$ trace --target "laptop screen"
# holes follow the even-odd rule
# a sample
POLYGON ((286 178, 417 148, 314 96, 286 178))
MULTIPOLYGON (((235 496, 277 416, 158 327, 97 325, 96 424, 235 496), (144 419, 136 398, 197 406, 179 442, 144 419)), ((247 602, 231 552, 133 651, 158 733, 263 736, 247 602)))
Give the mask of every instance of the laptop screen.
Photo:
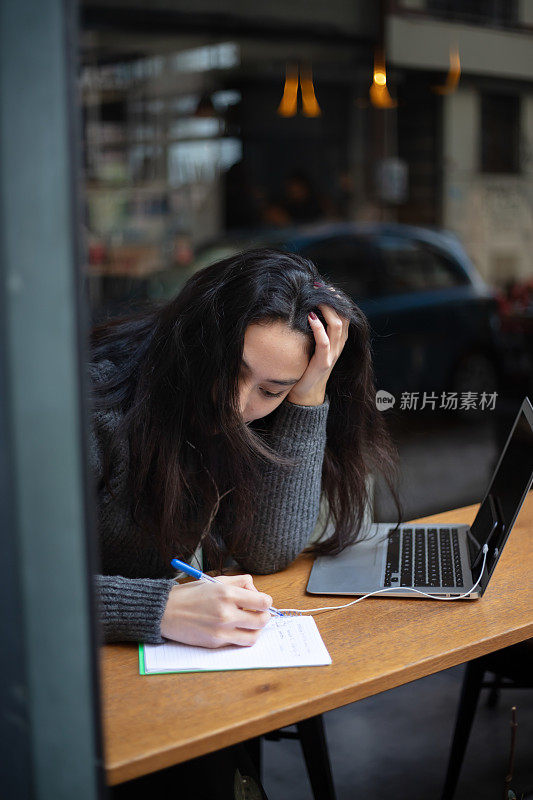
POLYGON ((481 548, 487 542, 489 546, 487 557, 487 569, 480 587, 483 590, 494 568, 523 501, 533 479, 533 410, 527 398, 523 403, 491 482, 486 496, 471 527, 471 561, 474 578, 478 578, 481 565, 481 548))

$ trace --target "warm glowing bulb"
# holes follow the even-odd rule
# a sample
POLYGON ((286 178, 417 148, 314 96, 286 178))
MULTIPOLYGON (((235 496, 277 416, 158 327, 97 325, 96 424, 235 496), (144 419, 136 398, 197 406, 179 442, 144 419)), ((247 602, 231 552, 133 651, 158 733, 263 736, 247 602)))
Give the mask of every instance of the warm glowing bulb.
POLYGON ((461 74, 461 68, 459 52, 457 45, 450 47, 450 66, 446 80, 445 85, 435 86, 431 88, 438 94, 444 95, 453 93, 457 88, 461 74))
POLYGON ((303 70, 300 79, 302 99, 302 112, 305 117, 319 117, 322 113, 315 95, 311 69, 310 65, 307 69, 303 70))
POLYGON ((376 108, 393 108, 397 105, 396 101, 391 98, 386 83, 386 78, 385 59, 384 52, 377 48, 374 55, 374 63, 373 80, 369 92, 371 104, 376 108))
POLYGON ((297 67, 287 65, 286 73, 286 77, 283 96, 276 112, 281 116, 286 117, 290 117, 295 115, 297 111, 297 95, 299 80, 297 67))

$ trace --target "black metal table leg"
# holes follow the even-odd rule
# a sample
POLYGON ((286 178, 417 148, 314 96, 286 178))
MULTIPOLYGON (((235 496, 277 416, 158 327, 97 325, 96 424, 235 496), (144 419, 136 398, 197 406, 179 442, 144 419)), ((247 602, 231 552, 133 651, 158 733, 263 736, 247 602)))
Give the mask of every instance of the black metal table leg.
POLYGON ((336 796, 333 782, 330 762, 322 715, 319 715, 297 723, 297 728, 309 777, 315 800, 335 800, 336 796))
POLYGON ((481 659, 470 661, 467 665, 462 688, 459 706, 445 781, 441 800, 452 800, 455 792, 475 714, 485 670, 481 659))
POLYGON ((262 762, 262 737, 260 736, 247 740, 243 743, 254 766, 257 775, 261 780, 262 762))

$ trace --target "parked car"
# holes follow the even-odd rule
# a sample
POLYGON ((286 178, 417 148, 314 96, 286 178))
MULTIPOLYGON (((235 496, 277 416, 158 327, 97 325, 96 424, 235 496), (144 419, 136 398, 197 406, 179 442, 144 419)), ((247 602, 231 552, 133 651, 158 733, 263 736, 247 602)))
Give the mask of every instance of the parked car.
MULTIPOLYGON (((258 246, 274 247, 301 254, 311 259, 324 277, 345 290, 365 312, 371 325, 373 354, 377 385, 399 397, 402 392, 495 392, 504 376, 505 366, 499 329, 500 321, 495 293, 484 282, 456 237, 448 231, 388 223, 328 223, 304 228, 228 238, 213 243, 199 252, 193 266, 194 270, 239 251, 258 246)), ((168 296, 180 287, 168 287, 158 295, 168 296)))

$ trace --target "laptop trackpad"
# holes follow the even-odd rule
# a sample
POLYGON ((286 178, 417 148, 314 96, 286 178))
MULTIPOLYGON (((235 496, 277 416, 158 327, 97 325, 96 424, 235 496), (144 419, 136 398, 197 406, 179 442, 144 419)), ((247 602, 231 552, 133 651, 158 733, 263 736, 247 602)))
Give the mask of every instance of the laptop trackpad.
POLYGON ((375 545, 362 542, 345 550, 338 556, 322 556, 317 558, 313 566, 307 588, 307 592, 328 594, 343 593, 361 593, 374 590, 380 586, 383 567, 383 548, 375 545))

